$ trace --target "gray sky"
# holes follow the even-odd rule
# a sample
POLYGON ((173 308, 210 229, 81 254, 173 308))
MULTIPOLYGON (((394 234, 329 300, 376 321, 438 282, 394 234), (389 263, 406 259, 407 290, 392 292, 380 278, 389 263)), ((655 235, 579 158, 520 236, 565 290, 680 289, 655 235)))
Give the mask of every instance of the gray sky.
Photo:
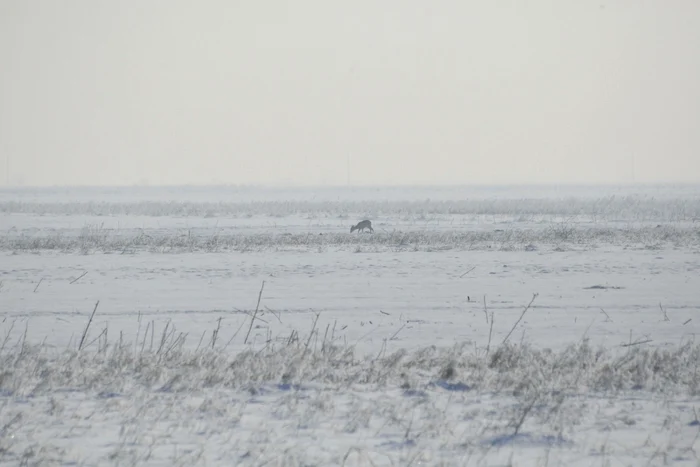
POLYGON ((284 1, 252 0, 187 1, 183 0, 0 0, 0 174, 9 156, 11 182, 28 184, 239 183, 264 184, 347 184, 349 161, 351 184, 600 183, 700 181, 700 0, 501 1, 425 0, 284 1))

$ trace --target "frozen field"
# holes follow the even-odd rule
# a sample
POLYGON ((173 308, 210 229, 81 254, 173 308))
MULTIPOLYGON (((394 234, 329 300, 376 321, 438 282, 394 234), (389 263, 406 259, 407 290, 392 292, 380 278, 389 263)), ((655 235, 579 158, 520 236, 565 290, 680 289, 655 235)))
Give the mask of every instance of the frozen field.
POLYGON ((700 319, 700 186, 656 187, 271 189, 239 188, 4 189, 0 197, 0 465, 342 465, 579 466, 700 465, 700 344, 695 341, 700 319), (349 233, 350 225, 371 218, 375 233, 349 233))

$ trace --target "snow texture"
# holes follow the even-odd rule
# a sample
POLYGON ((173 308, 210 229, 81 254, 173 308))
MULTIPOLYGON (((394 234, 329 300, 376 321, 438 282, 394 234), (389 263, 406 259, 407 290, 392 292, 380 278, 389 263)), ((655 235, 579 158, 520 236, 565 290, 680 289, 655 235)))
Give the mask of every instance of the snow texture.
POLYGON ((665 187, 268 189, 249 187, 183 188, 53 188, 0 189, 0 465, 179 465, 306 466, 310 465, 551 466, 700 465, 700 345, 695 339, 700 321, 700 187, 665 187), (350 226, 369 218, 376 232, 350 233, 350 226))

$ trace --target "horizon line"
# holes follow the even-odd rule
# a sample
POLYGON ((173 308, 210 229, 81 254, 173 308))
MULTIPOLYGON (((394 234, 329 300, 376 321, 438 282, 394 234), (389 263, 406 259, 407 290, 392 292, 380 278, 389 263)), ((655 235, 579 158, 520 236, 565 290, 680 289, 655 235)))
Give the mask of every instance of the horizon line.
POLYGON ((190 183, 168 184, 105 184, 101 185, 81 184, 14 185, 2 185, 0 189, 53 189, 57 188, 80 189, 98 189, 102 188, 117 189, 140 188, 243 188, 270 189, 331 189, 346 190, 350 189, 393 188, 397 189, 406 188, 468 188, 472 187, 485 188, 506 188, 549 187, 553 188, 566 187, 630 187, 681 186, 700 186, 700 181, 682 181, 630 182, 621 181, 617 182, 530 182, 508 183, 460 183, 438 184, 416 182, 399 184, 359 184, 355 185, 337 184, 320 185, 316 184, 279 184, 257 183, 252 184, 242 183, 190 183))

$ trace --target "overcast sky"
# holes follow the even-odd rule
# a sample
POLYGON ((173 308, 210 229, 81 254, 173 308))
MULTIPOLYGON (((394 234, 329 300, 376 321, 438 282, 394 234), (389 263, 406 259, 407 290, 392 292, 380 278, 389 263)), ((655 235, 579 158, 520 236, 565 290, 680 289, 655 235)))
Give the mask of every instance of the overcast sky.
POLYGON ((30 185, 73 184, 106 185, 212 183, 289 184, 365 184, 606 183, 700 181, 700 0, 556 0, 510 1, 426 0, 282 1, 254 0, 0 0, 0 174, 6 174, 9 159, 10 182, 30 185))

